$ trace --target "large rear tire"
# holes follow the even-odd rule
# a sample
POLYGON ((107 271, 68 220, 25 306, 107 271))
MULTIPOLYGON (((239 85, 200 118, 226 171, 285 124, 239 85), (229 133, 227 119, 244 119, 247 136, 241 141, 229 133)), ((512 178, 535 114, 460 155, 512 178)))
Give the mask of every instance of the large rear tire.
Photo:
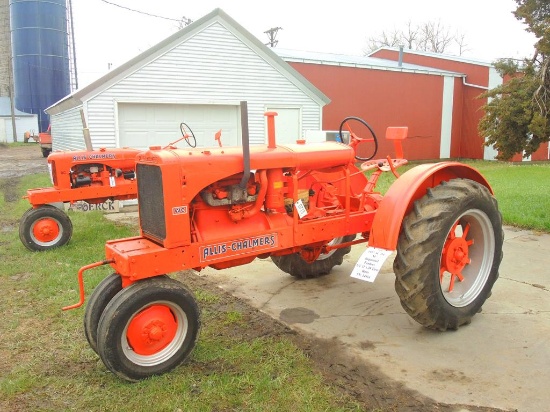
POLYGON ((43 251, 62 246, 69 242, 73 230, 71 221, 65 212, 51 205, 44 205, 37 208, 28 209, 23 215, 19 227, 19 232, 20 240, 26 248, 32 251, 43 251))
POLYGON ((97 333, 97 346, 99 355, 108 369, 118 376, 129 381, 137 381, 155 375, 165 374, 183 362, 194 348, 200 329, 200 311, 194 296, 179 282, 164 275, 139 281, 121 290, 109 303, 103 312, 99 322, 97 333))
POLYGON ((502 256, 503 235, 501 214, 498 210, 497 202, 486 187, 474 181, 463 179, 455 179, 428 190, 427 194, 416 202, 412 210, 404 220, 398 243, 394 269, 396 276, 395 287, 405 311, 414 319, 427 328, 439 330, 455 329, 471 322, 471 318, 480 311, 486 299, 490 296, 492 287, 498 276, 498 271, 502 256))
MULTIPOLYGON (((271 256, 272 260, 278 268, 292 276, 303 279, 315 278, 330 273, 333 267, 343 263, 343 257, 351 251, 351 245, 343 248, 333 250, 326 254, 321 254, 315 262, 309 263, 302 258, 299 253, 295 253, 281 256, 271 256)), ((356 235, 350 235, 334 239, 328 244, 333 245, 353 241, 356 235)))
POLYGON ((120 276, 116 273, 112 273, 101 281, 93 291, 86 306, 84 320, 84 332, 87 340, 91 348, 97 353, 97 330, 101 316, 107 305, 122 288, 122 281, 120 276))

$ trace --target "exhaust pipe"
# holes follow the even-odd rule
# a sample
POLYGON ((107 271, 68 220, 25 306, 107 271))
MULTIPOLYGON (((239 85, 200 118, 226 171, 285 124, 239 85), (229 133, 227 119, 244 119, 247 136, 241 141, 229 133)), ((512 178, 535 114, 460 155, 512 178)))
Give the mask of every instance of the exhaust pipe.
POLYGON ((243 170, 244 171, 242 179, 238 186, 242 189, 246 189, 248 181, 250 177, 250 156, 249 137, 248 116, 247 101, 241 101, 240 104, 241 116, 242 136, 243 158, 244 167, 243 170))

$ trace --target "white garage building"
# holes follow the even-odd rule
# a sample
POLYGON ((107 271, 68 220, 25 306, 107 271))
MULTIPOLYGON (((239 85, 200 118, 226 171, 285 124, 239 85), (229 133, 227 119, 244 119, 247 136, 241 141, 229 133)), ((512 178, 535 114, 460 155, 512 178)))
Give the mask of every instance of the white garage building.
POLYGON ((250 142, 254 145, 266 142, 265 111, 277 111, 276 130, 278 143, 290 143, 303 136, 307 130, 321 130, 322 108, 329 102, 328 98, 282 59, 220 9, 217 9, 188 26, 89 85, 73 93, 45 110, 51 117, 54 151, 85 149, 81 111, 85 117, 90 133, 93 147, 123 147, 146 148, 153 145, 165 145, 180 137, 179 124, 184 121, 193 130, 199 147, 218 145, 213 136, 221 129, 223 146, 239 145, 241 141, 240 101, 248 101, 250 142))

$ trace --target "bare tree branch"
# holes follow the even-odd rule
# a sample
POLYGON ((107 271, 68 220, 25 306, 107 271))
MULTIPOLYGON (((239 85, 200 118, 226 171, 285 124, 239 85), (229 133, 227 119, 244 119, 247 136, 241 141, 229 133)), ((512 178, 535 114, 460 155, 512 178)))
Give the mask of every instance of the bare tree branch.
POLYGON ((426 22, 415 26, 410 20, 403 29, 394 29, 390 32, 384 31, 375 36, 367 38, 367 50, 364 50, 365 55, 383 46, 390 47, 403 46, 409 49, 439 53, 443 53, 447 51, 450 45, 454 43, 458 43, 460 53, 464 52, 465 42, 465 35, 458 33, 454 35, 450 34, 450 29, 441 24, 441 22, 426 22))

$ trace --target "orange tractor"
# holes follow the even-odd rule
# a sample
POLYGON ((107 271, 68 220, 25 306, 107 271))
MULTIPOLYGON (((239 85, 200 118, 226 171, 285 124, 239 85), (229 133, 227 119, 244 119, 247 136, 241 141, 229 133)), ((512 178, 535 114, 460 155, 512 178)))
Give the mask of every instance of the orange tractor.
POLYGON ((70 239, 72 235, 72 222, 64 210, 64 204, 79 201, 85 201, 91 204, 100 204, 109 199, 127 200, 137 198, 137 186, 135 178, 135 170, 136 156, 139 150, 123 148, 125 149, 109 149, 56 152, 50 154, 47 159, 50 175, 53 187, 28 189, 26 196, 32 207, 23 214, 19 227, 19 235, 24 246, 31 251, 41 251, 65 245, 70 239))
POLYGON ((246 103, 241 106, 243 146, 185 150, 152 148, 138 155, 136 168, 139 210, 140 236, 109 241, 105 245, 105 260, 82 267, 78 274, 81 301, 64 309, 72 309, 83 305, 85 298, 83 275, 86 270, 108 264, 114 271, 95 288, 86 306, 84 321, 85 337, 108 369, 123 379, 133 381, 168 372, 184 361, 194 348, 200 329, 200 310, 192 293, 183 284, 166 275, 172 272, 209 267, 221 269, 247 264, 258 258, 271 258, 277 267, 295 277, 312 278, 329 273, 334 266, 341 264, 352 245, 369 242, 367 249, 397 251, 394 265, 396 290, 406 312, 425 327, 438 330, 456 329, 469 322, 485 302, 497 277, 502 254, 503 233, 500 213, 488 182, 474 168, 455 162, 444 162, 414 167, 398 178, 384 196, 374 190, 381 173, 392 172, 399 177, 396 168, 404 164, 400 142, 406 135, 406 128, 389 128, 386 137, 394 140, 398 154, 393 158, 374 159, 378 140, 369 125, 359 118, 345 118, 340 128, 350 130, 350 145, 338 142, 275 144, 274 113, 267 113, 268 145, 248 146, 246 103), (349 125, 357 122, 364 124, 372 136, 367 139, 357 136, 349 125))
MULTIPOLYGON (((25 197, 33 206, 22 215, 19 228, 20 239, 25 247, 32 251, 41 251, 65 245, 71 238, 73 229, 70 218, 64 211, 64 204, 84 201, 93 205, 99 205, 108 200, 128 200, 137 198, 137 186, 135 176, 136 157, 140 150, 128 148, 102 149, 91 150, 56 152, 49 155, 47 161, 53 187, 28 189, 25 197)), ((186 123, 182 122, 180 126, 182 137, 167 146, 168 147, 181 140, 185 140, 190 147, 196 147, 196 140, 192 131, 186 123)))
POLYGON ((47 130, 48 131, 39 133, 38 138, 38 142, 40 146, 43 158, 44 157, 48 157, 52 150, 52 144, 51 125, 50 125, 47 130))

